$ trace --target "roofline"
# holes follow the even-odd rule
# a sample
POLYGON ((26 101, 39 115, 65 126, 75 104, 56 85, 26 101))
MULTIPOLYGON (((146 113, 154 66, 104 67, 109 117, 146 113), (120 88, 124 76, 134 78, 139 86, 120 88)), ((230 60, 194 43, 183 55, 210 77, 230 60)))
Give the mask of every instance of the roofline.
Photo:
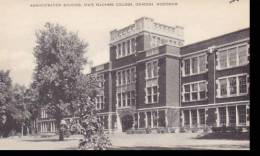
POLYGON ((227 33, 217 36, 213 37, 200 41, 196 42, 186 45, 183 46, 179 48, 183 49, 181 48, 186 48, 186 47, 201 43, 206 42, 210 40, 212 40, 223 37, 229 35, 243 31, 248 30, 246 29, 250 30, 250 27, 245 27, 247 28, 239 29, 239 30, 227 33))

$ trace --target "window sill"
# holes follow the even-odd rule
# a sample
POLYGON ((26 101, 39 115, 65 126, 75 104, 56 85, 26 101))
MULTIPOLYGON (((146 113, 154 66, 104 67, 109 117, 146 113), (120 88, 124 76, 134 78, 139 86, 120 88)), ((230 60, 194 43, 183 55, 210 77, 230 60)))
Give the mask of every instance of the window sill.
POLYGON ((158 76, 150 78, 148 78, 146 76, 145 80, 147 81, 157 79, 160 77, 158 76))
POLYGON ((235 66, 223 68, 217 67, 216 70, 219 71, 231 69, 237 68, 245 66, 249 64, 249 62, 246 63, 242 65, 235 66))
POLYGON ((215 98, 220 98, 221 99, 226 98, 237 97, 244 96, 248 95, 248 93, 244 93, 244 94, 235 95, 225 96, 218 96, 215 98))
POLYGON ((205 71, 200 73, 199 73, 187 75, 182 75, 182 77, 197 76, 198 75, 204 74, 208 72, 208 70, 205 71))
POLYGON ((196 100, 188 101, 182 101, 182 103, 186 103, 195 102, 207 101, 209 99, 205 98, 207 99, 196 100))

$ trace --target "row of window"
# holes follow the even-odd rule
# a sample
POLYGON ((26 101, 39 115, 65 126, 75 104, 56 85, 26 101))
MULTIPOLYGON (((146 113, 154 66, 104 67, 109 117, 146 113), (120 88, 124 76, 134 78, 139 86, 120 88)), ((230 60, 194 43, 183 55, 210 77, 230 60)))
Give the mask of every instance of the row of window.
POLYGON ((135 83, 136 79, 136 68, 134 67, 126 69, 118 71, 117 70, 116 78, 116 82, 117 86, 125 85, 128 84, 135 83))
MULTIPOLYGON (((219 126, 234 126, 238 123, 240 125, 246 125, 246 121, 247 119, 246 114, 247 114, 245 105, 240 105, 236 106, 223 107, 215 108, 219 110, 218 111, 217 115, 219 118, 219 126), (239 116, 236 116, 236 112, 237 114, 239 116), (228 122, 227 120, 228 118, 228 122)), ((205 115, 206 115, 205 110, 206 109, 194 109, 190 110, 185 110, 183 111, 184 115, 184 125, 187 126, 191 126, 189 125, 195 126, 199 124, 202 125, 206 124, 205 115)))
POLYGON ((231 76, 218 79, 217 81, 218 85, 219 86, 217 92, 218 90, 218 96, 221 97, 225 97, 236 96, 243 95, 248 93, 248 87, 249 85, 248 80, 248 76, 244 74, 244 75, 231 76))
POLYGON ((183 86, 183 90, 182 94, 183 96, 183 100, 181 101, 185 102, 194 101, 203 100, 207 98, 206 95, 207 90, 207 86, 206 81, 201 81, 203 82, 195 82, 187 84, 184 84, 183 86))
POLYGON ((146 87, 146 94, 145 98, 146 104, 157 103, 158 101, 159 94, 158 90, 158 86, 156 85, 157 86, 146 87))
MULTIPOLYGON (((237 96, 244 95, 248 94, 248 90, 249 84, 248 75, 246 74, 224 77, 222 77, 218 79, 217 80, 217 97, 219 98, 237 96)), ((207 99, 206 92, 207 94, 207 82, 205 81, 201 81, 197 82, 194 82, 186 84, 183 84, 182 89, 182 101, 185 102, 196 101, 203 100, 207 99)))
MULTIPOLYGON (((219 70, 236 67, 245 65, 249 63, 248 58, 249 53, 248 52, 248 45, 246 44, 242 45, 239 45, 231 47, 224 49, 220 49, 217 53, 217 64, 216 69, 219 70)), ((183 67, 182 68, 182 75, 184 76, 188 76, 203 73, 207 71, 207 55, 205 54, 196 56, 193 57, 185 58, 182 63, 183 67)))
POLYGON ((136 52, 136 38, 131 38, 133 39, 130 39, 126 41, 120 43, 116 45, 116 57, 117 59, 120 58, 131 55, 132 54, 136 52))
POLYGON ((188 58, 184 59, 183 64, 184 65, 183 70, 184 68, 183 76, 195 75, 196 74, 203 73, 207 71, 207 55, 203 54, 205 55, 196 56, 191 58, 188 58))
POLYGON ((118 108, 132 106, 134 106, 136 102, 136 94, 134 90, 133 91, 129 91, 125 92, 117 93, 117 104, 118 108))
POLYGON ((153 60, 151 61, 146 63, 146 79, 148 79, 157 78, 158 76, 158 68, 159 70, 158 65, 158 60, 153 60))
POLYGON ((248 63, 248 45, 243 45, 239 46, 231 47, 227 49, 220 50, 217 55, 217 60, 218 64, 217 69, 223 69, 230 68, 238 66, 240 66, 244 65, 248 63))

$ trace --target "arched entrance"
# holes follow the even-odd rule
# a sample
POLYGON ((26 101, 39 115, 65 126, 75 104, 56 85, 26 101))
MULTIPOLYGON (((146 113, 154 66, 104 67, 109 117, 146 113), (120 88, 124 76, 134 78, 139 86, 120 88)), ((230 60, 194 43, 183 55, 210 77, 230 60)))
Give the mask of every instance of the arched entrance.
POLYGON ((124 132, 132 128, 133 124, 133 119, 132 115, 125 115, 121 118, 122 128, 123 133, 124 132))

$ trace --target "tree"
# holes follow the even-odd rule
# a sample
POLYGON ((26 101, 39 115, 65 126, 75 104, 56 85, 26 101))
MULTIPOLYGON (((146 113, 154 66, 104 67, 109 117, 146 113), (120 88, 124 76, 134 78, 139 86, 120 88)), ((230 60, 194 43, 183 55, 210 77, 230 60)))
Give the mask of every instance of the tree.
POLYGON ((75 102, 78 98, 78 92, 76 88, 77 83, 79 78, 81 77, 84 66, 87 62, 86 58, 83 57, 86 52, 87 43, 79 39, 78 34, 72 32, 68 32, 64 27, 57 24, 46 23, 43 30, 36 31, 36 39, 37 37, 36 46, 34 49, 34 55, 36 58, 36 65, 34 77, 34 83, 36 84, 39 95, 38 102, 43 106, 47 107, 47 113, 56 119, 56 124, 59 130, 59 140, 63 140, 64 135, 61 129, 61 122, 64 116, 71 114, 70 109, 75 102))
POLYGON ((0 70, 0 137, 2 136, 6 137, 8 135, 7 132, 7 128, 6 128, 9 115, 9 111, 11 107, 10 106, 12 99, 12 81, 9 75, 10 71, 6 71, 0 70))

